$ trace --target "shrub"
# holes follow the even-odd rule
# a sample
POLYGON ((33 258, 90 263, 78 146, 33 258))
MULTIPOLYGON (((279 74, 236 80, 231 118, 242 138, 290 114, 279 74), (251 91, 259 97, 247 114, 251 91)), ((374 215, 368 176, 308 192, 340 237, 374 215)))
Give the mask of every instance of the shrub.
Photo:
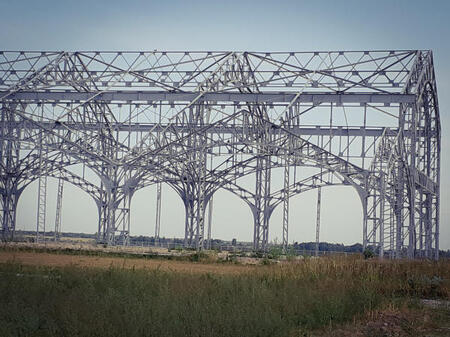
POLYGON ((373 251, 369 248, 366 248, 363 252, 364 259, 369 259, 374 257, 375 256, 373 251))

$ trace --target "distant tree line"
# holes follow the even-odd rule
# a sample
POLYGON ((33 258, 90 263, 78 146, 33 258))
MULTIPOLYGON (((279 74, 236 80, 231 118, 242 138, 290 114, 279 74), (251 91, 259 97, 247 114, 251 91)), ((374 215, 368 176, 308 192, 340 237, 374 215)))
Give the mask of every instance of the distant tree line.
MULTIPOLYGON (((140 235, 138 236, 130 236, 129 241, 129 245, 140 246, 151 246, 156 244, 166 246, 169 244, 175 247, 182 247, 184 243, 184 238, 171 238, 161 237, 158 239, 152 236, 146 236, 140 235)), ((338 243, 319 242, 319 251, 324 252, 363 253, 363 247, 359 242, 352 245, 336 244, 338 243)), ((217 239, 211 239, 211 247, 214 249, 231 246, 237 250, 241 249, 246 250, 251 249, 253 243, 249 242, 244 242, 234 239, 230 241, 217 239)), ((303 242, 301 243, 295 242, 289 246, 295 251, 315 251, 315 242, 303 242)), ((65 232, 60 235, 69 238, 88 238, 95 240, 97 237, 97 233, 92 234, 86 233, 81 233, 65 232)), ((25 236, 31 237, 35 235, 36 231, 28 231, 18 230, 17 233, 16 239, 19 240, 25 236)), ((450 250, 440 250, 440 257, 450 258, 450 250)), ((374 247, 368 247, 376 255, 379 251, 374 247)), ((47 232, 45 236, 53 237, 54 233, 52 232, 47 232)), ((275 247, 280 245, 274 244, 275 247)))
MULTIPOLYGON (((362 244, 357 243, 349 246, 342 244, 338 244, 323 242, 319 242, 319 251, 345 252, 348 253, 360 253, 364 250, 362 244)), ((292 246, 295 250, 302 250, 311 251, 315 250, 316 244, 315 242, 307 242, 301 243, 295 242, 292 246)))

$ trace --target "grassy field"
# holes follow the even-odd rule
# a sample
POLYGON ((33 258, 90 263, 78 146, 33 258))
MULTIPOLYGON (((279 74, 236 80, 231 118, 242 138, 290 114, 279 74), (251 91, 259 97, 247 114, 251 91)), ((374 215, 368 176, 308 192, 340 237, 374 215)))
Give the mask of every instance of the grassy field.
MULTIPOLYGON (((30 252, 17 252, 16 256, 0 263, 0 336, 404 336, 438 336, 450 336, 450 308, 431 309, 423 306, 421 299, 435 299, 437 304, 448 300, 450 292, 450 261, 390 261, 364 260, 358 257, 307 259, 301 261, 262 266, 241 266, 235 264, 161 260, 147 264, 136 258, 81 257, 77 258, 108 259, 104 264, 69 263, 56 265, 47 262, 50 254, 34 253, 40 262, 29 263, 19 257, 30 252)), ((62 259, 64 254, 52 256, 62 259)))

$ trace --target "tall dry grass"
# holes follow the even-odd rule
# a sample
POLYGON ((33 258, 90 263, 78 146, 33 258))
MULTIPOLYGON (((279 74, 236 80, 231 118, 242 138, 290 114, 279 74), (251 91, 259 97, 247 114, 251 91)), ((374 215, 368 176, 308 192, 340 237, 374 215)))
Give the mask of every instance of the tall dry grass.
POLYGON ((58 269, 42 267, 28 267, 13 263, 0 265, 0 336, 277 336, 302 335, 309 331, 350 321, 368 311, 421 297, 432 298, 449 298, 450 261, 367 261, 355 258, 321 258, 292 263, 256 268, 249 273, 235 275, 193 274, 152 270, 128 270, 111 268, 107 270, 85 269, 74 266, 58 269))

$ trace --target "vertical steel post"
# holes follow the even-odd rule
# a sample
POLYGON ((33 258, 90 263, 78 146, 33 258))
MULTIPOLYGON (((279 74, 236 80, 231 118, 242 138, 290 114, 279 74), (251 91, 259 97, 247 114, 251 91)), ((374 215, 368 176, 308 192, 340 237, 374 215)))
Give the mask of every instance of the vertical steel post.
POLYGON ((155 246, 158 242, 159 244, 160 236, 160 232, 161 212, 161 206, 162 188, 162 184, 163 183, 159 182, 156 184, 157 190, 156 210, 155 229, 155 246))
POLYGON ((318 257, 319 255, 319 246, 320 240, 319 236, 320 232, 320 222, 321 202, 321 187, 318 187, 317 204, 316 224, 316 233, 315 252, 315 256, 318 257))
POLYGON ((284 183, 283 192, 284 192, 283 199, 283 234, 282 241, 284 254, 287 252, 288 244, 288 236, 289 216, 289 200, 290 196, 289 189, 290 180, 289 177, 290 173, 290 169, 289 160, 287 159, 288 155, 286 153, 284 163, 284 183))
POLYGON ((411 111, 410 132, 411 136, 410 137, 409 152, 410 156, 409 183, 409 218, 408 235, 409 239, 408 250, 408 258, 412 259, 415 257, 416 243, 416 226, 415 222, 416 218, 416 158, 417 154, 416 141, 416 131, 417 126, 416 123, 416 117, 418 113, 418 108, 417 104, 414 104, 411 111))
POLYGON ((213 204, 213 196, 211 196, 208 203, 208 221, 207 240, 207 249, 210 250, 211 248, 211 240, 212 222, 213 204))
POLYGON ((60 179, 59 177, 58 182, 57 196, 56 205, 55 228, 54 229, 54 241, 59 241, 61 234, 62 228, 61 223, 62 225, 62 203, 63 195, 64 181, 61 177, 60 179))
MULTIPOLYGON (((39 160, 38 165, 39 169, 38 178, 38 195, 37 212, 36 235, 36 242, 45 242, 46 228, 46 219, 47 185, 47 178, 46 173, 44 170, 44 161, 45 153, 44 146, 45 148, 44 139, 44 130, 39 130, 39 139, 38 156, 39 160)), ((41 114, 40 117, 40 121, 44 121, 44 105, 42 104, 41 114)))

